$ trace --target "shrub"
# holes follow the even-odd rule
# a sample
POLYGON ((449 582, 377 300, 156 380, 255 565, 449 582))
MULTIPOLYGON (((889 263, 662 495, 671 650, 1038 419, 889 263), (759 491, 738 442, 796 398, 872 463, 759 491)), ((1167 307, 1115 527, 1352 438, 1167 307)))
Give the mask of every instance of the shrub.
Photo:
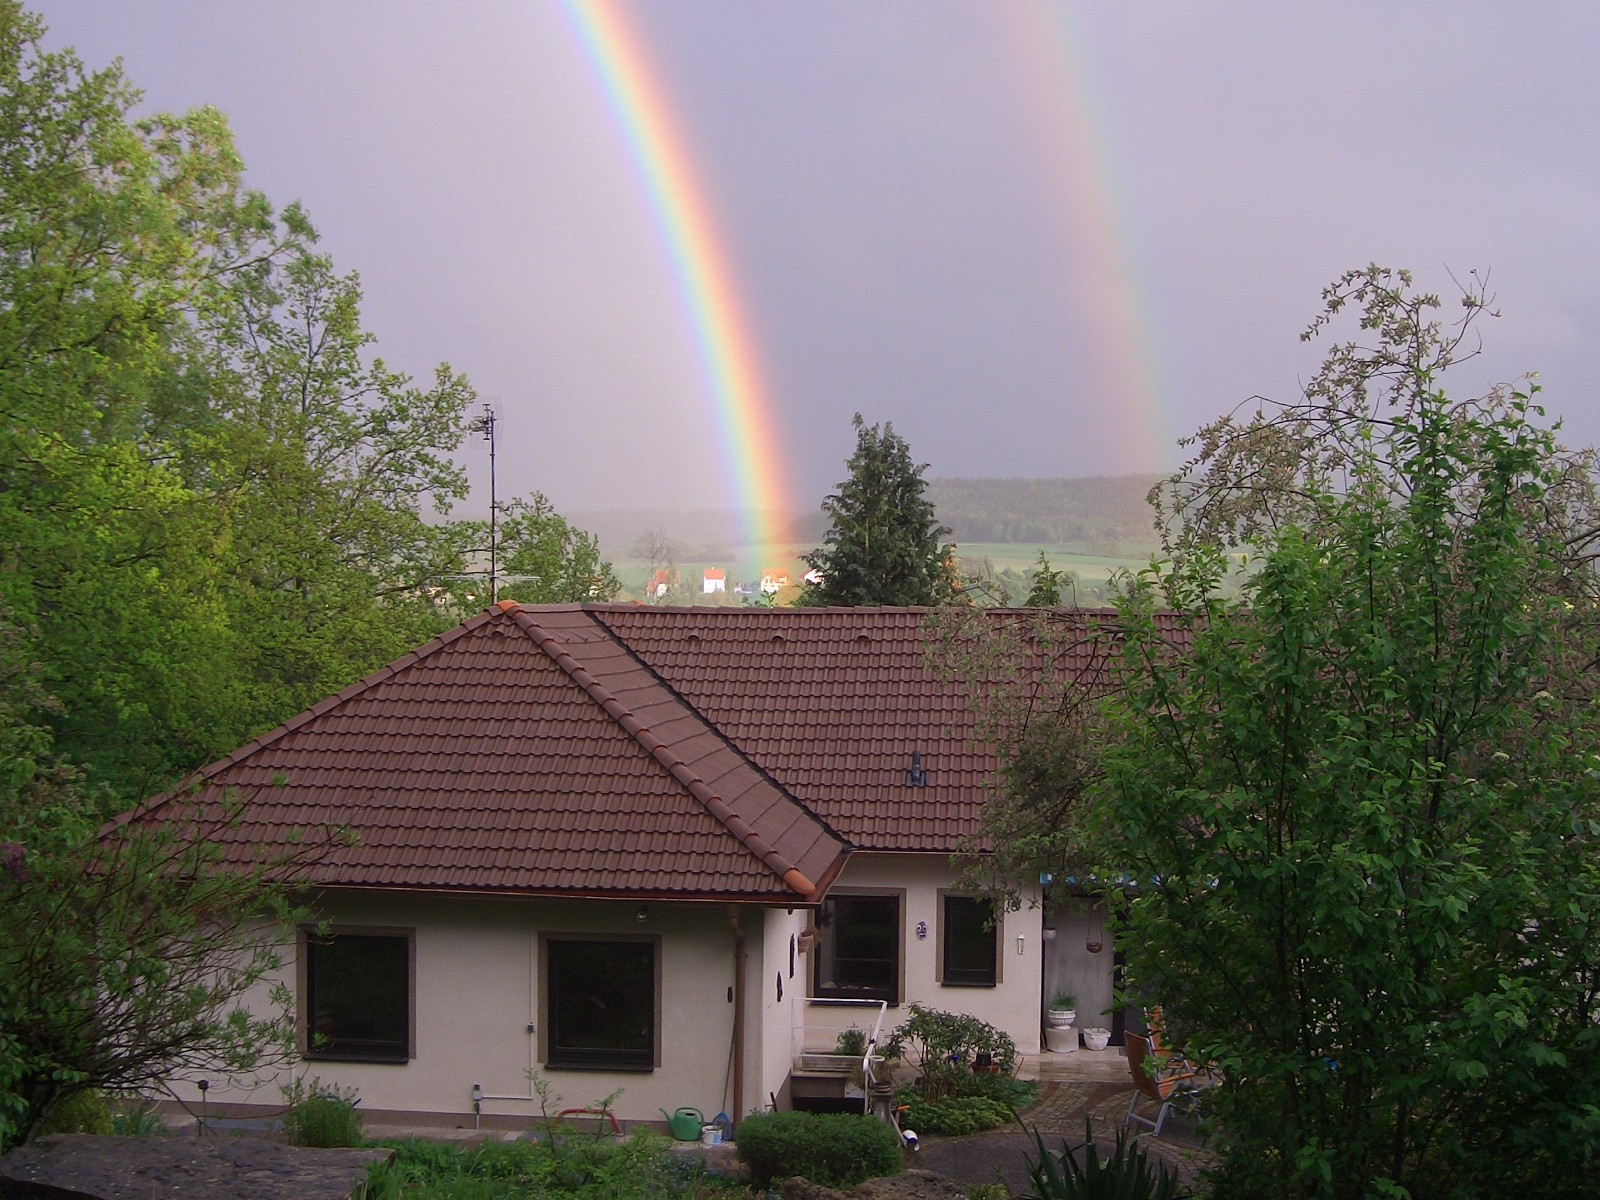
POLYGON ((865 1056, 867 1047, 867 1034, 858 1027, 853 1026, 840 1032, 837 1037, 834 1054, 855 1058, 861 1058, 865 1056))
POLYGON ((112 1113, 103 1095, 97 1089, 86 1088, 67 1094, 51 1105, 33 1131, 32 1136, 59 1133, 111 1134, 114 1128, 112 1113))
POLYGON ((352 1200, 645 1200, 754 1200, 753 1194, 741 1184, 709 1174, 700 1161, 670 1152, 666 1138, 641 1130, 622 1143, 584 1133, 558 1133, 537 1142, 490 1142, 475 1146, 443 1145, 415 1139, 373 1142, 396 1151, 393 1162, 372 1165, 352 1200))
POLYGON ((1003 1073, 1010 1071, 1016 1056, 1014 1042, 1005 1032, 975 1017, 931 1009, 919 1004, 911 1004, 909 1017, 893 1030, 884 1048, 888 1057, 907 1057, 923 1074, 923 1095, 930 1097, 968 1091, 962 1076, 970 1077, 969 1067, 979 1052, 987 1052, 1003 1073))
POLYGON ((908 1108, 901 1116, 902 1127, 915 1129, 919 1134, 930 1133, 957 1136, 1002 1126, 1010 1122, 1014 1114, 1011 1107, 999 1101, 983 1096, 948 1096, 936 1099, 924 1099, 913 1089, 903 1089, 897 1097, 908 1108))
POLYGON ((869 1117, 849 1114, 816 1114, 792 1111, 753 1114, 740 1123, 736 1145, 739 1158, 749 1166, 757 1186, 764 1187, 779 1179, 797 1175, 829 1187, 850 1187, 871 1178, 898 1173, 902 1164, 898 1135, 888 1123, 869 1117))
POLYGON ((351 1147, 363 1145, 363 1120, 355 1108, 359 1101, 355 1090, 322 1084, 319 1078, 313 1077, 309 1084, 298 1078, 283 1090, 287 1109, 283 1125, 285 1137, 293 1145, 322 1148, 351 1147))

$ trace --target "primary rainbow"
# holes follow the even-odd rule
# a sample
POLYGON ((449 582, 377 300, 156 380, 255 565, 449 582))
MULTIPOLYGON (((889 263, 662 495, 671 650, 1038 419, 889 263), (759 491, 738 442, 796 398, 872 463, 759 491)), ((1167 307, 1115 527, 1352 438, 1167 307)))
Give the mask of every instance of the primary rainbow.
POLYGON ((566 0, 565 7, 640 175, 675 274, 713 401, 727 465, 752 551, 764 556, 776 542, 775 520, 793 509, 773 408, 759 360, 758 347, 748 323, 725 248, 721 244, 686 141, 640 42, 614 0, 566 0))

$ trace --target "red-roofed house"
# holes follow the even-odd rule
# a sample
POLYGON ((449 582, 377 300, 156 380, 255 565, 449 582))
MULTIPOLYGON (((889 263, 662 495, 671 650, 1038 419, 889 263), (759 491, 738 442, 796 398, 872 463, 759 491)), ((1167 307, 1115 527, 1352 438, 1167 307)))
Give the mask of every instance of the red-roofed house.
POLYGON ((726 592, 726 574, 723 569, 715 568, 705 568, 703 572, 703 594, 712 594, 726 592))
MULTIPOLYGON (((303 929, 286 956, 306 1072, 360 1092, 364 1111, 430 1121, 526 1122, 540 1111, 525 1072, 537 1069, 572 1103, 624 1089, 615 1109, 624 1120, 647 1121, 684 1105, 738 1116, 775 1098, 786 1104, 810 997, 886 1000, 892 1025, 911 1001, 969 1013, 1008 1030, 1023 1053, 1038 1053, 1043 999, 1069 987, 1086 1017, 1110 1005, 1111 954, 1089 960, 1081 928, 1049 943, 1038 906, 1004 914, 987 930, 982 906, 952 890, 952 853, 974 829, 994 759, 972 740, 973 718, 961 693, 925 665, 925 609, 714 609, 595 604, 524 608, 504 601, 201 771, 190 782, 202 799, 232 790, 247 802, 222 851, 237 862, 321 828, 346 827, 355 841, 334 846, 308 873, 313 905, 328 930, 303 929)), ((278 1105, 277 1079, 212 1085, 209 1103, 278 1105)), ((123 819, 160 821, 160 798, 123 819)), ((1065 933, 1092 918, 1053 915, 1065 933)), ((834 1027, 862 1021, 847 1011, 834 1027)))

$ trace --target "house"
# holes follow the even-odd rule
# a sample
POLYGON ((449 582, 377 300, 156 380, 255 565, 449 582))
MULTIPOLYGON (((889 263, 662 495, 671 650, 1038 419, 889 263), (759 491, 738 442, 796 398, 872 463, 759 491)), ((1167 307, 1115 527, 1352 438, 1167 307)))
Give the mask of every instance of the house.
POLYGON ((645 587, 646 598, 657 599, 665 597, 671 588, 673 582, 672 573, 663 568, 654 571, 647 581, 645 587))
POLYGON ((724 570, 716 568, 705 568, 703 572, 702 592, 707 595, 726 592, 726 574, 724 570))
MULTIPOLYGON (((955 888, 951 855, 974 830, 995 761, 973 738, 973 716, 960 692, 925 664, 926 609, 721 609, 599 604, 523 607, 506 600, 199 771, 181 792, 242 798, 244 815, 220 847, 224 862, 242 862, 325 829, 348 830, 308 871, 308 899, 323 925, 301 928, 283 955, 304 1073, 360 1092, 364 1112, 422 1123, 523 1124, 540 1112, 528 1073, 537 1070, 571 1104, 622 1091, 614 1109, 624 1121, 649 1122, 682 1106, 735 1115, 793 1098, 797 1054, 872 1016, 810 1003, 816 998, 885 1002, 891 1026, 913 1001, 970 1014, 1008 1030, 1024 1054, 1039 1054, 1044 1001, 1070 987, 1085 1018, 1110 1008, 1112 955, 1093 953, 1096 914, 1070 905, 1043 908, 1037 883, 1020 911, 997 914, 955 888)), ((278 1077, 210 1082, 211 1112, 277 1108, 278 1077)), ((124 819, 160 822, 160 797, 124 819)), ((175 1082, 182 1097, 199 1100, 194 1080, 175 1082)), ((270 980, 247 1000, 266 1006, 270 980)))
POLYGON ((788 571, 781 568, 768 567, 762 568, 760 582, 760 589, 763 594, 774 595, 790 585, 790 576, 788 571))

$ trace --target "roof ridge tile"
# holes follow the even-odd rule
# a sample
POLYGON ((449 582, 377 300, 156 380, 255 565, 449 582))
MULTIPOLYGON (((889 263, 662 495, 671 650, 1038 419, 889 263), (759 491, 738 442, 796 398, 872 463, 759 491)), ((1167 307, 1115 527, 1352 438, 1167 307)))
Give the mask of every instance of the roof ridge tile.
MULTIPOLYGON (((808 897, 816 893, 820 887, 728 805, 668 744, 651 732, 619 699, 529 614, 520 608, 510 613, 521 629, 635 740, 758 859, 796 893, 808 897)), ((692 715, 699 726, 715 733, 715 727, 660 680, 677 706, 692 715)), ((630 660, 643 667, 606 625, 588 611, 580 609, 593 625, 605 633, 607 640, 627 653, 630 660)), ((806 808, 784 791, 775 781, 767 780, 792 806, 806 808)), ((838 838, 822 826, 830 837, 838 838)))

